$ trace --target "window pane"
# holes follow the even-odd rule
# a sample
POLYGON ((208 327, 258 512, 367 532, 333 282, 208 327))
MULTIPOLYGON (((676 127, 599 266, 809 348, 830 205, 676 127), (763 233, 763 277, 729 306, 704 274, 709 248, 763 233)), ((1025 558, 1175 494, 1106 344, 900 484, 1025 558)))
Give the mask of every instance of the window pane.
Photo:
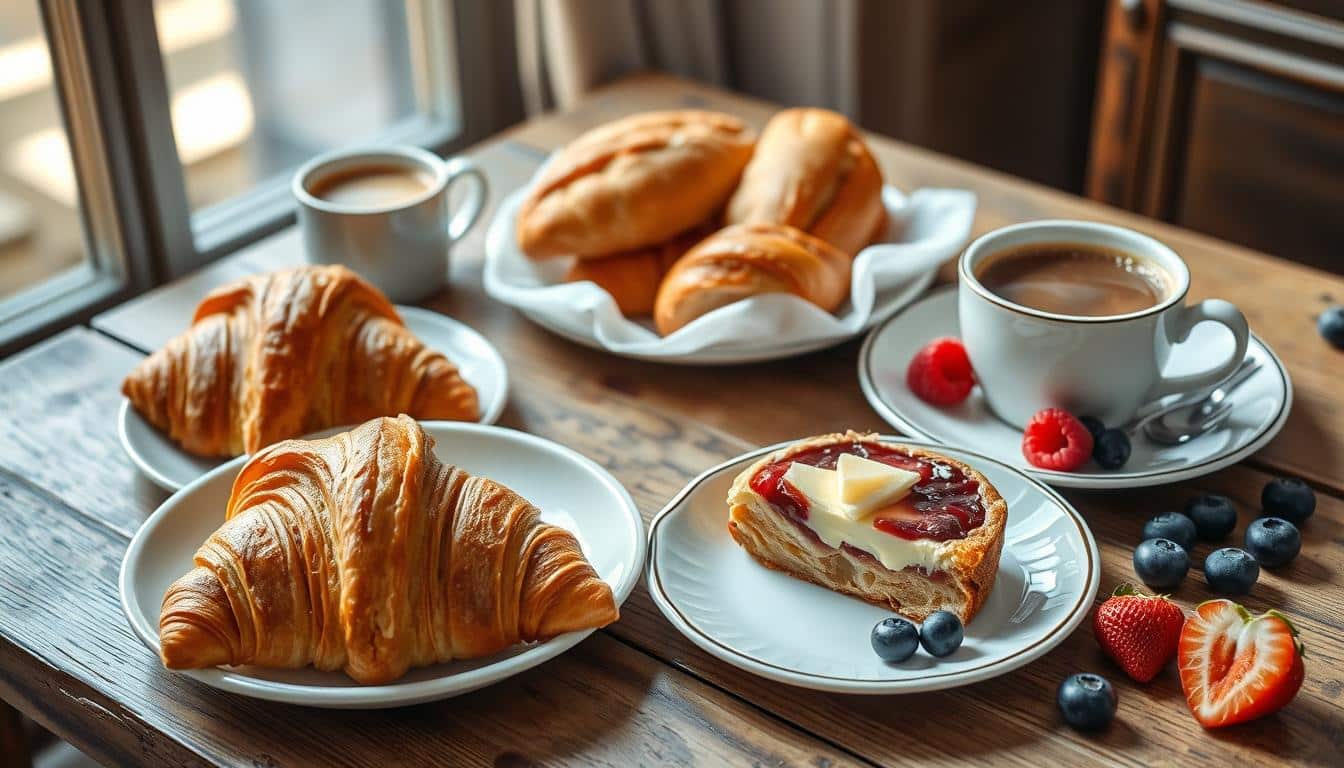
POLYGON ((236 196, 271 178, 285 174, 314 154, 344 145, 374 139, 420 113, 412 69, 405 4, 396 0, 155 0, 157 34, 166 62, 174 133, 193 211, 236 196))
POLYGON ((0 300, 84 264, 86 251, 80 218, 78 189, 52 78, 51 60, 37 5, 33 0, 0 0, 0 300))

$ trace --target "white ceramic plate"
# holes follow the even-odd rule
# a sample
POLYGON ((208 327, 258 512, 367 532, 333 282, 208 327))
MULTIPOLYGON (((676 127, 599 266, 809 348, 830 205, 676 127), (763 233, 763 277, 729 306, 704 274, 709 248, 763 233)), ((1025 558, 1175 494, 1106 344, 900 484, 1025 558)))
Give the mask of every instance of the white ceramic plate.
MULTIPOLYGON (((499 419, 507 400, 508 376, 503 358, 492 344, 472 328, 442 314, 414 307, 397 306, 397 310, 408 328, 429 347, 446 355, 459 369, 463 378, 477 390, 481 413, 480 424, 493 424, 499 419)), ((164 433, 149 423, 123 397, 118 417, 118 431, 122 445, 134 464, 155 484, 168 491, 176 491, 212 469, 224 463, 225 459, 199 457, 184 451, 164 433)), ((334 434, 339 428, 318 434, 334 434)))
MULTIPOLYGON (((441 459, 507 485, 542 509, 542 518, 574 533, 599 576, 612 587, 617 604, 623 603, 638 580, 647 546, 642 518, 629 494, 605 469, 572 450, 539 437, 503 428, 432 420, 421 424, 436 442, 434 451, 441 459)), ((592 630, 567 634, 539 644, 521 645, 491 657, 413 669, 405 677, 385 685, 361 686, 340 673, 311 670, 278 670, 244 667, 186 671, 187 675, 222 690, 263 699, 327 708, 378 708, 407 705, 449 697, 475 690, 537 665, 569 649, 590 634, 592 630)), ((119 583, 122 606, 134 632, 156 655, 159 650, 157 627, 161 602, 168 585, 190 569, 195 551, 223 521, 224 510, 234 479, 246 459, 239 456, 175 493, 148 518, 130 542, 121 569, 119 583)))
POLYGON ((960 686, 994 677, 1027 664, 1063 641, 1087 615, 1098 590, 1101 563, 1093 536, 1078 512, 1047 486, 1002 463, 976 453, 898 437, 882 437, 883 441, 926 446, 971 465, 986 475, 1009 504, 1005 541, 995 586, 978 615, 966 626, 963 646, 941 660, 920 651, 904 664, 887 664, 876 657, 870 645, 871 628, 891 612, 761 566, 732 540, 726 529, 726 495, 736 475, 761 456, 788 443, 758 449, 713 468, 691 482, 653 519, 647 580, 652 597, 673 625, 705 651, 748 671, 778 681, 825 691, 868 694, 912 693, 960 686))
MULTIPOLYGON (((955 286, 937 292, 909 306, 878 326, 866 339, 858 362, 860 385, 869 403, 888 423, 907 434, 948 444, 973 445, 986 454, 1056 486, 1101 489, 1142 487, 1180 481, 1208 474, 1238 461, 1264 446, 1283 428, 1292 405, 1292 385, 1285 367, 1263 341, 1252 335, 1246 355, 1262 362, 1262 367, 1229 396, 1236 409, 1224 427, 1177 446, 1159 445, 1140 435, 1133 439, 1131 457, 1124 467, 1108 471, 1091 462, 1075 473, 1039 469, 1027 463, 1021 452, 1021 431, 994 416, 985 405, 978 386, 964 403, 954 408, 937 408, 919 399, 905 386, 905 370, 918 349, 938 336, 959 336, 955 286)), ((1190 340, 1178 348, 1188 353, 1167 368, 1173 374, 1195 372, 1207 368, 1229 355, 1231 341, 1222 330, 1207 322, 1195 328, 1190 340)))

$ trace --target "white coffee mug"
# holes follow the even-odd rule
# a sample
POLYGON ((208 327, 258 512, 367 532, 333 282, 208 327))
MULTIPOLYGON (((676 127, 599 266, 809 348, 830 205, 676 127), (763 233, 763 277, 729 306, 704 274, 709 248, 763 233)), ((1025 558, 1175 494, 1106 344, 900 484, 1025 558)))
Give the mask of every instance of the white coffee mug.
POLYGON ((462 156, 446 160, 411 145, 365 149, 343 150, 319 156, 301 167, 293 177, 292 190, 298 204, 298 215, 308 263, 344 265, 358 272, 396 303, 410 303, 427 298, 443 289, 447 281, 449 252, 452 245, 466 234, 481 212, 487 196, 486 178, 475 164, 462 156), (428 179, 423 192, 404 198, 381 203, 354 204, 335 202, 316 194, 329 179, 356 174, 359 169, 402 169, 428 179), (466 195, 457 213, 449 215, 449 189, 458 178, 468 180, 466 195))
POLYGON ((977 238, 964 252, 959 263, 958 310, 961 336, 989 408, 1008 423, 1022 428, 1041 409, 1059 406, 1074 414, 1092 416, 1111 426, 1124 423, 1145 401, 1215 383, 1233 372, 1245 355, 1250 331, 1242 313, 1229 302, 1213 299, 1185 306, 1191 276, 1186 265, 1170 248, 1147 236, 1121 227, 1083 221, 1043 220, 1006 227, 977 238), (1121 315, 1096 317, 1062 315, 1016 304, 990 291, 976 277, 977 267, 994 254, 1036 243, 1079 243, 1129 253, 1154 263, 1170 277, 1167 294, 1152 307, 1121 315), (1205 320, 1223 324, 1234 337, 1233 351, 1224 361, 1202 372, 1180 376, 1163 375, 1164 366, 1197 324, 1205 320))

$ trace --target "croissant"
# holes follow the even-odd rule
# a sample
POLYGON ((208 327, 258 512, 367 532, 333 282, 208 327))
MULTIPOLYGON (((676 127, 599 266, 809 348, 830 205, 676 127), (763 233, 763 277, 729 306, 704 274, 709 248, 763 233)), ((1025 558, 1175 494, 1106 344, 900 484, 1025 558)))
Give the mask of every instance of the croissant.
POLYGON ((751 154, 755 136, 739 119, 721 113, 692 110, 641 113, 597 127, 570 143, 552 159, 520 209, 515 230, 521 249, 533 259, 576 255, 580 258, 596 258, 661 243, 707 220, 725 204, 751 154))
POLYGON ((785 223, 827 241, 852 257, 881 234, 887 219, 881 198, 883 179, 876 163, 855 127, 842 115, 822 109, 798 108, 781 111, 764 128, 754 154, 743 173, 741 183, 727 204, 726 223, 785 223))
POLYGON ((341 266, 306 266, 247 278, 214 290, 198 306, 190 328, 140 363, 125 379, 121 390, 140 414, 191 453, 207 456, 230 456, 251 453, 278 441, 323 429, 403 412, 424 419, 474 420, 479 417, 477 394, 444 355, 428 348, 405 327, 388 299, 355 273, 341 266))
POLYGON ((610 587, 598 578, 569 531, 539 521, 538 509, 505 486, 440 462, 433 452, 433 441, 413 419, 403 416, 371 420, 351 431, 318 441, 286 441, 261 451, 247 463, 234 483, 224 523, 195 554, 194 568, 167 588, 160 618, 161 658, 169 669, 249 664, 265 667, 339 669, 361 684, 393 681, 413 667, 494 654, 521 641, 538 641, 571 631, 601 627, 619 618, 610 587))
POLYGON ((830 244, 787 225, 773 224, 730 225, 702 241, 675 264, 660 286, 655 304, 654 320, 659 333, 667 335, 714 309, 757 295, 769 293, 792 293, 832 313, 848 298, 852 258, 830 244))
POLYGON ((652 314, 659 285, 674 263, 710 232, 710 226, 700 226, 659 245, 596 259, 576 259, 564 276, 564 282, 591 281, 611 295, 624 316, 631 317, 652 314))

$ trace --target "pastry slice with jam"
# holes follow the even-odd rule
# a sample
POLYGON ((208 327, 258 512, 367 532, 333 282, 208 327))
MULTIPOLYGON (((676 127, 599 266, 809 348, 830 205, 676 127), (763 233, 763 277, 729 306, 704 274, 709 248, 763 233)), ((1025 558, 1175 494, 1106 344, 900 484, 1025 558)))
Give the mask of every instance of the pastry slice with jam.
POLYGON ((962 462, 923 448, 880 442, 876 436, 851 432, 807 439, 777 451, 756 462, 737 477, 729 493, 729 532, 744 549, 763 565, 822 586, 890 609, 918 621, 937 610, 949 610, 968 623, 983 604, 996 579, 1008 505, 983 474, 962 462))

